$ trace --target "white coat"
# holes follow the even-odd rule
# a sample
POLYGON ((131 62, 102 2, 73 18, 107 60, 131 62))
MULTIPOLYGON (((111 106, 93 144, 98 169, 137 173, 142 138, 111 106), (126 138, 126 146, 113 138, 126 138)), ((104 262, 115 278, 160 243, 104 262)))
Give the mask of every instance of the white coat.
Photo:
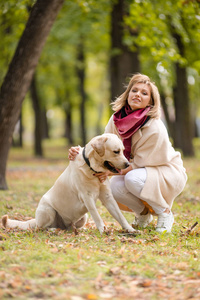
MULTIPOLYGON (((182 161, 180 152, 174 150, 172 146, 165 126, 160 119, 151 118, 149 121, 132 136, 131 156, 133 157, 130 161, 133 169, 145 167, 147 172, 147 178, 144 186, 141 192, 141 198, 146 201, 148 200, 164 208, 171 208, 174 200, 182 191, 184 189, 187 179, 186 172, 182 161)), ((112 115, 105 129, 105 133, 113 133, 120 136, 114 123, 112 115)))

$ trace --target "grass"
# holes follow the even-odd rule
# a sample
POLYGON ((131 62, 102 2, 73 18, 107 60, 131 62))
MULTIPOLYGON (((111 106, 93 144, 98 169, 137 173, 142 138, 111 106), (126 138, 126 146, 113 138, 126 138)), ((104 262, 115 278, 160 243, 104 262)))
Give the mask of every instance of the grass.
MULTIPOLYGON (((61 230, 51 231, 45 230, 25 231, 0 229, 0 299, 67 299, 71 300, 92 299, 178 299, 200 299, 200 273, 199 254, 200 244, 199 237, 200 233, 199 224, 189 233, 185 231, 200 219, 200 166, 199 162, 200 150, 200 142, 195 140, 196 158, 185 158, 184 162, 188 175, 188 182, 184 191, 176 200, 173 207, 175 221, 172 234, 157 234, 155 230, 156 218, 148 228, 143 230, 141 235, 136 237, 124 234, 120 227, 102 205, 98 202, 98 209, 107 227, 107 231, 101 237, 91 218, 85 228, 78 230, 78 234, 61 230)), ((51 186, 67 165, 67 149, 62 139, 56 142, 45 142, 45 159, 39 159, 32 156, 31 148, 19 149, 12 149, 9 157, 7 179, 9 186, 9 191, 0 191, 1 198, 0 207, 1 214, 7 214, 12 218, 24 219, 28 216, 33 217, 38 203, 41 197, 51 186)), ((129 213, 124 214, 130 223, 134 216, 129 213)))

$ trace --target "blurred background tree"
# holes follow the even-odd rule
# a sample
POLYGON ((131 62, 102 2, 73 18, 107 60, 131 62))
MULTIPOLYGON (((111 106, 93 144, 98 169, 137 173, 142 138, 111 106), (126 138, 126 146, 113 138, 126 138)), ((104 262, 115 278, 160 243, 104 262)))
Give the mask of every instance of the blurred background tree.
POLYGON ((51 0, 47 1, 37 0, 37 1, 31 10, 30 15, 25 28, 12 58, 5 77, 1 86, 0 95, 0 158, 1 156, 0 165, 0 189, 7 189, 7 185, 5 177, 7 160, 10 147, 15 126, 20 116, 21 105, 31 83, 39 58, 47 37, 58 13, 64 1, 65 0, 51 0))
MULTIPOLYGON (((28 140, 31 133, 34 138, 34 155, 43 156, 42 145, 43 138, 52 138, 65 137, 67 145, 84 144, 94 135, 103 133, 106 124, 111 113, 110 103, 124 91, 124 86, 133 73, 142 72, 154 80, 160 91, 163 111, 163 117, 175 147, 180 149, 184 155, 190 156, 194 155, 193 139, 198 133, 197 121, 199 117, 200 79, 200 4, 199 0, 156 1, 152 0, 68 0, 64 2, 46 42, 30 87, 30 92, 26 94, 18 124, 17 140, 13 134, 13 144, 22 144, 28 140), (30 104, 32 102, 33 114, 30 104)), ((23 0, 10 0, 0 4, 0 36, 1 40, 0 49, 1 53, 0 62, 1 71, 0 78, 0 84, 2 84, 18 42, 25 28, 30 12, 30 7, 37 1, 23 0)))

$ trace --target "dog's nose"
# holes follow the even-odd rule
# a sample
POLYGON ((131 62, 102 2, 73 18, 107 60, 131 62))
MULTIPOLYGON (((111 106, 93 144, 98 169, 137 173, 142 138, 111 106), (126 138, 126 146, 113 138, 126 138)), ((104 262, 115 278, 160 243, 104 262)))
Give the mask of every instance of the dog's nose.
POLYGON ((126 162, 125 161, 124 167, 125 165, 125 168, 129 167, 130 163, 126 162))

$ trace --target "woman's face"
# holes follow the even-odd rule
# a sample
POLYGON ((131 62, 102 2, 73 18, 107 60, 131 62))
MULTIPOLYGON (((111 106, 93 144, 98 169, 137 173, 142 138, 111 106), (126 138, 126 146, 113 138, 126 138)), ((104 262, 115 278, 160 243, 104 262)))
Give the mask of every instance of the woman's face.
POLYGON ((128 95, 128 100, 127 98, 128 103, 132 110, 134 110, 141 109, 146 107, 150 104, 151 98, 151 92, 150 87, 148 84, 142 83, 137 83, 133 85, 128 95))

